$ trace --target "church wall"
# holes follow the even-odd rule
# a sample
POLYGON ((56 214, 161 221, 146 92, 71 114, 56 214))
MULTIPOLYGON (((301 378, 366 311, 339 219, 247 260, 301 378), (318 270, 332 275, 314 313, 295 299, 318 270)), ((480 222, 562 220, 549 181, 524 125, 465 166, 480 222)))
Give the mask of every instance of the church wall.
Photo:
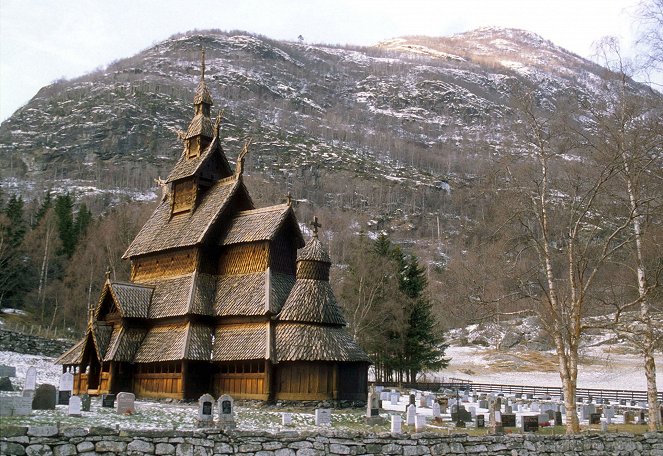
POLYGON ((175 214, 188 211, 192 209, 195 203, 197 191, 197 187, 196 182, 192 179, 188 179, 180 182, 176 182, 173 187, 173 208, 172 213, 175 214))
POLYGON ((182 368, 182 362, 178 361, 177 362, 159 363, 147 363, 137 364, 135 368, 134 383, 133 387, 134 393, 137 397, 167 397, 181 399, 184 397, 182 368))
POLYGON ((294 275, 296 271, 296 247, 293 243, 292 238, 287 237, 283 229, 270 245, 269 260, 271 272, 294 275))
POLYGON ((228 275, 241 274, 265 271, 268 265, 268 242, 255 242, 227 246, 221 250, 219 258, 218 271, 218 275, 228 275))
POLYGON ((131 281, 138 283, 148 283, 156 280, 188 274, 192 273, 196 269, 198 262, 198 254, 196 248, 188 248, 186 249, 166 252, 133 259, 131 269, 131 281))
POLYGON ((336 399, 335 395, 337 379, 337 369, 335 363, 323 362, 282 362, 274 367, 274 399, 279 400, 329 400, 336 399))
POLYGON ((352 400, 357 401, 366 399, 368 392, 368 363, 339 363, 339 400, 352 400))
POLYGON ((246 399, 267 400, 269 395, 269 385, 267 373, 269 369, 267 365, 268 361, 264 360, 255 360, 251 361, 225 362, 215 366, 215 372, 213 378, 213 391, 215 395, 228 394, 237 399, 246 399))

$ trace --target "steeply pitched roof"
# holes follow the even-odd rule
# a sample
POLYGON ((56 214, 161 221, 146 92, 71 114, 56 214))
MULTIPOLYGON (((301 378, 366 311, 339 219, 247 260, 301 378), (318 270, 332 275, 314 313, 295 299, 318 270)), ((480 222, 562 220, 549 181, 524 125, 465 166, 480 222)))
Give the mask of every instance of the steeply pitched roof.
POLYGON ((214 129, 212 123, 211 118, 201 113, 194 116, 189 125, 186 133, 184 137, 186 139, 188 139, 199 135, 211 138, 214 136, 214 129))
POLYGON ((113 327, 111 325, 105 324, 101 322, 94 322, 88 329, 88 331, 92 336, 96 351, 99 359, 103 359, 106 353, 110 340, 113 327))
POLYGON ((279 321, 307 322, 312 323, 338 325, 345 326, 346 322, 335 299, 334 295, 329 282, 322 280, 304 279, 298 278, 295 283, 283 307, 278 315, 279 321))
POLYGON ((297 256, 298 261, 302 260, 317 261, 328 263, 331 263, 331 260, 326 250, 318 238, 314 235, 309 241, 305 246, 305 247, 299 250, 297 256))
POLYGON ((134 362, 141 363, 181 360, 185 359, 194 360, 210 360, 212 344, 212 330, 207 325, 188 323, 158 326, 149 329, 138 349, 134 358, 134 362))
POLYGON ((209 146, 205 149, 201 155, 190 158, 186 156, 186 149, 168 176, 165 182, 171 182, 188 177, 192 176, 198 173, 207 162, 213 160, 217 160, 221 163, 218 164, 225 174, 229 176, 233 174, 226 157, 223 153, 219 142, 219 138, 215 136, 209 146))
POLYGON ((268 270, 262 272, 224 276, 219 276, 217 280, 214 301, 214 316, 250 316, 265 315, 269 312, 275 314, 281 309, 295 281, 294 276, 284 274, 274 273, 268 270), (266 294, 269 288, 269 307, 267 303, 266 294))
POLYGON ((222 245, 229 245, 239 243, 267 240, 272 240, 283 224, 290 218, 295 231, 296 238, 299 244, 303 245, 304 241, 300 230, 291 207, 284 204, 269 207, 249 210, 239 212, 230 222, 219 243, 222 245))
POLYGON ((215 330, 212 357, 212 361, 250 360, 267 358, 267 323, 256 323, 251 325, 238 325, 218 327, 215 330))
POLYGON ((278 322, 275 329, 276 351, 276 358, 278 362, 287 361, 333 361, 356 362, 371 362, 370 358, 365 353, 342 327, 336 327, 309 325, 297 323, 288 323, 278 322))
MULTIPOLYGON (((133 318, 147 318, 148 312, 153 291, 152 287, 132 283, 120 282, 108 282, 108 290, 110 291, 122 317, 133 318)), ((107 287, 102 292, 102 300, 107 287)))
POLYGON ((136 352, 147 332, 145 328, 127 328, 120 326, 114 328, 107 351, 103 361, 133 362, 136 352))
POLYGON ((82 360, 85 343, 87 339, 87 335, 86 335, 58 358, 54 362, 55 364, 66 365, 80 364, 82 360))
POLYGON ((216 182, 205 194, 200 203, 193 211, 177 214, 171 217, 170 200, 162 201, 128 248, 123 257, 126 258, 169 249, 194 245, 202 242, 209 229, 228 205, 235 194, 241 188, 246 192, 240 179, 232 177, 216 182))
POLYGON ((194 279, 194 274, 165 279, 154 283, 154 291, 151 304, 149 308, 148 318, 152 319, 165 317, 185 315, 189 308, 190 297, 194 279))

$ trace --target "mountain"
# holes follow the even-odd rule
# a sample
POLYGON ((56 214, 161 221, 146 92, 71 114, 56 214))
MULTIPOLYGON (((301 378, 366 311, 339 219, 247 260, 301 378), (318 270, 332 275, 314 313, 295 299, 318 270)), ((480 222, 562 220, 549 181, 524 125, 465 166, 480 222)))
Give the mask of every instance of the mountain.
POLYGON ((511 29, 484 28, 448 37, 399 37, 371 47, 335 46, 279 41, 241 32, 203 31, 174 36, 134 56, 110 64, 107 68, 72 80, 61 80, 41 89, 34 98, 0 126, 0 177, 5 188, 33 199, 47 188, 64 189, 89 195, 115 195, 129 192, 134 199, 144 194, 155 199, 154 178, 166 175, 183 149, 176 132, 185 128, 192 116, 193 92, 201 73, 200 48, 206 49, 206 78, 217 109, 223 109, 222 137, 225 150, 232 163, 247 136, 252 139, 245 171, 261 188, 256 197, 274 203, 290 191, 307 217, 314 211, 346 215, 327 224, 329 230, 390 230, 399 239, 436 244, 428 261, 443 262, 445 249, 438 245, 456 236, 472 216, 469 207, 476 183, 498 154, 522 147, 522 140, 513 131, 514 86, 533 89, 539 105, 553 110, 558 98, 572 94, 579 98, 595 99, 605 96, 606 70, 530 32, 511 29))

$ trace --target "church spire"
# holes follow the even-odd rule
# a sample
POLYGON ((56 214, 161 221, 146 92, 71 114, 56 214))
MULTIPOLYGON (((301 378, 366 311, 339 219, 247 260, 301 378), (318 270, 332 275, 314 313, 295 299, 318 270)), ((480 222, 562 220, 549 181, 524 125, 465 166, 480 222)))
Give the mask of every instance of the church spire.
POLYGON ((190 123, 184 138, 187 150, 187 157, 192 158, 200 155, 210 142, 214 136, 214 127, 211 118, 211 107, 213 103, 211 95, 205 81, 205 71, 206 67, 205 60, 205 50, 201 47, 201 68, 200 81, 196 89, 194 97, 194 116, 190 123))

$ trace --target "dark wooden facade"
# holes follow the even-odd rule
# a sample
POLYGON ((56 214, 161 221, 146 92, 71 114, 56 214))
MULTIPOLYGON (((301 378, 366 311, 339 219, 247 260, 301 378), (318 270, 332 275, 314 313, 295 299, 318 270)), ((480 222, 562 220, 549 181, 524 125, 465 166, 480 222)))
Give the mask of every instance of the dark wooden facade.
POLYGON ((329 287, 329 258, 316 234, 306 245, 290 203, 256 209, 242 180, 245 147, 232 170, 220 144, 220 118, 213 124, 210 116, 212 101, 203 76, 194 95, 194 115, 186 133, 181 132, 185 150, 166 180, 167 190, 162 201, 127 250, 124 257, 131 261, 130 283, 106 280, 96 307, 90 311, 87 335, 57 361, 75 374, 75 393, 100 394, 130 390, 140 397, 166 397, 192 400, 207 392, 231 395, 236 398, 267 400, 365 400, 367 389, 367 371, 370 361, 344 329, 345 321, 329 287))

